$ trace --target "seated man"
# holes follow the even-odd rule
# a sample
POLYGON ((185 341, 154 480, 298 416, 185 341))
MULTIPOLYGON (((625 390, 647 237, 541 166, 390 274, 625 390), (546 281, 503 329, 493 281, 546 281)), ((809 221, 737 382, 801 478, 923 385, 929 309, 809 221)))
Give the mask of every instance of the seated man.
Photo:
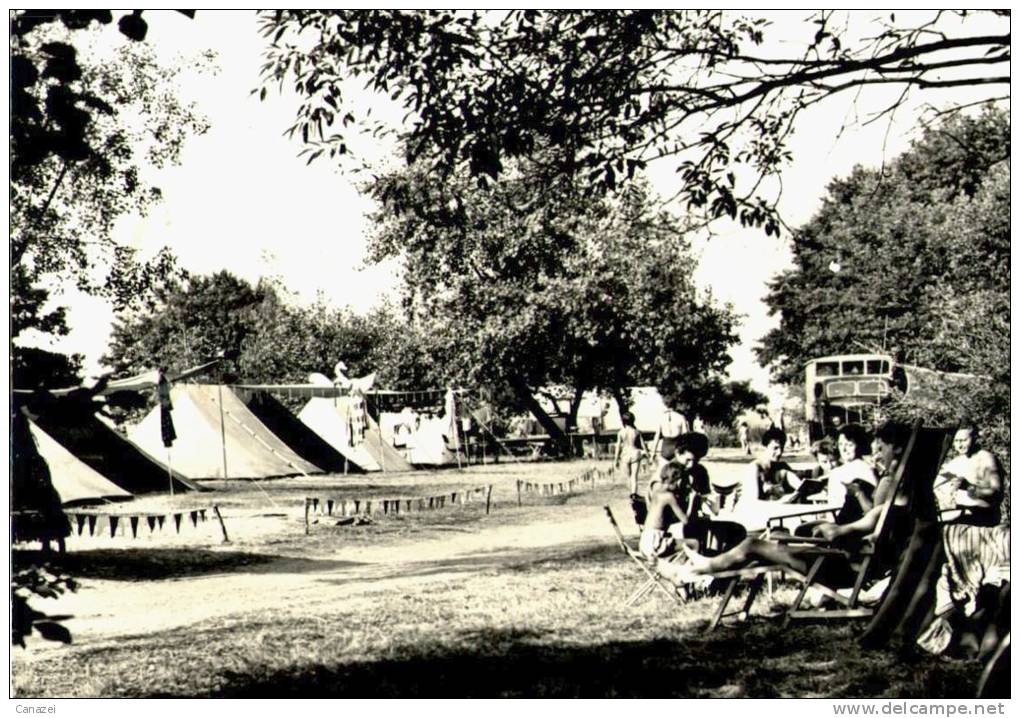
POLYGON ((762 448, 757 457, 750 463, 747 478, 739 485, 736 503, 755 501, 773 501, 790 502, 796 497, 796 488, 802 483, 796 473, 781 459, 786 443, 785 432, 774 427, 767 430, 762 438, 762 448))
POLYGON ((980 447, 978 427, 971 423, 963 423, 955 433, 952 445, 957 455, 946 461, 941 468, 935 483, 935 495, 943 520, 982 526, 995 526, 1001 522, 1002 481, 999 461, 994 454, 980 447))
MULTIPOLYGON (((806 573, 813 558, 811 546, 797 546, 766 539, 747 538, 731 550, 711 558, 686 550, 691 563, 684 565, 662 563, 657 567, 660 573, 676 583, 690 582, 700 574, 714 573, 743 567, 755 562, 786 566, 801 573, 806 573)), ((874 506, 859 519, 841 523, 823 523, 814 527, 814 533, 852 551, 868 539, 877 526, 883 506, 889 502, 894 502, 894 506, 905 507, 907 498, 902 490, 893 495, 892 486, 894 472, 890 471, 874 494, 874 506)), ((902 456, 909 434, 897 425, 887 424, 877 432, 875 444, 886 466, 892 467, 902 456)), ((849 561, 832 557, 823 564, 819 581, 834 588, 851 583, 855 574, 849 561)), ((903 532, 892 530, 887 546, 896 546, 903 532)), ((897 522, 907 526, 908 522, 899 520, 908 517, 904 511, 893 516, 895 530, 897 522)), ((841 512, 841 516, 851 516, 853 512, 841 512)), ((845 500, 857 502, 849 494, 845 500)))

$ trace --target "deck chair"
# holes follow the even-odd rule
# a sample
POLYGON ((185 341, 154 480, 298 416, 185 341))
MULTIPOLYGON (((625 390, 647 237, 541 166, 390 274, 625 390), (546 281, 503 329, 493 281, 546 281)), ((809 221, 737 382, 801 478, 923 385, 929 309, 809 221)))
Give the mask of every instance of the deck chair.
POLYGON ((604 510, 610 522, 620 548, 641 570, 645 575, 645 581, 629 596, 624 605, 631 606, 644 599, 658 588, 677 604, 682 606, 686 601, 686 597, 679 593, 675 585, 656 571, 654 563, 650 562, 635 546, 631 546, 626 540, 608 504, 604 510))
MULTIPOLYGON (((801 587, 795 600, 786 614, 786 623, 793 618, 823 617, 828 618, 871 616, 873 608, 861 606, 859 601, 865 580, 870 577, 875 555, 874 545, 882 544, 891 528, 889 517, 893 503, 889 501, 882 510, 874 535, 877 541, 853 554, 820 538, 772 535, 771 539, 798 547, 798 553, 811 562, 807 573, 802 573, 784 565, 760 565, 709 574, 714 578, 726 581, 726 587, 718 609, 710 622, 708 630, 713 630, 726 617, 737 616, 742 620, 746 620, 755 599, 766 580, 780 574, 799 583, 801 587), (852 560, 855 566, 854 584, 848 596, 815 580, 825 561, 835 559, 852 560), (836 604, 838 608, 829 610, 801 608, 808 592, 812 588, 836 604), (742 582, 748 582, 748 592, 742 609, 726 613, 726 609, 738 586, 742 582)), ((920 432, 920 422, 915 422, 902 459, 894 475, 894 495, 898 490, 916 449, 920 432)))
MULTIPOLYGON (((866 580, 879 580, 876 551, 881 549, 891 539, 892 521, 890 517, 893 505, 892 500, 884 506, 873 534, 874 540, 863 547, 851 558, 855 567, 855 579, 849 595, 839 592, 833 599, 836 605, 831 608, 801 608, 809 589, 818 589, 822 586, 814 580, 828 558, 822 554, 815 559, 797 596, 786 615, 787 622, 795 618, 820 618, 824 619, 870 617, 875 613, 875 607, 862 605, 859 600, 866 580)), ((931 484, 948 448, 951 429, 922 429, 919 421, 914 424, 907 446, 895 472, 893 490, 894 495, 899 492, 904 482, 909 482, 911 501, 907 509, 913 511, 918 507, 913 505, 917 492, 914 487, 931 484)))

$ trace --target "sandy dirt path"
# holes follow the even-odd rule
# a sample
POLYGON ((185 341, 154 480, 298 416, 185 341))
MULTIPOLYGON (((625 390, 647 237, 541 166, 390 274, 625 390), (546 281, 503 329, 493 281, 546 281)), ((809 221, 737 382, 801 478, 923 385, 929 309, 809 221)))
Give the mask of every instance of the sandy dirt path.
MULTIPOLYGON (((313 558, 281 556, 265 563, 232 568, 224 572, 159 580, 136 581, 83 579, 78 591, 52 600, 38 601, 37 607, 47 613, 73 616, 65 622, 79 647, 99 647, 124 638, 177 629, 211 619, 225 620, 262 611, 278 611, 292 615, 315 615, 317 611, 340 604, 356 607, 359 602, 369 602, 377 591, 409 591, 423 582, 454 580, 516 565, 528 564, 615 543, 601 506, 567 504, 556 518, 515 525, 494 526, 479 532, 454 529, 441 538, 380 546, 341 546, 331 555, 318 554, 313 558)), ((713 477, 735 480, 740 465, 722 464, 710 467, 713 477)), ((610 504, 621 523, 631 512, 621 486, 619 495, 610 504)), ((52 651, 60 645, 35 639, 33 649, 26 653, 33 659, 52 651)))
MULTIPOLYGON (((38 601, 38 608, 50 614, 71 614, 65 623, 79 646, 99 646, 121 638, 180 628, 210 619, 219 619, 271 609, 312 614, 320 607, 372 599, 367 595, 382 590, 412 590, 416 584, 468 576, 608 543, 614 540, 600 506, 565 507, 565 515, 553 520, 520 525, 494 527, 478 533, 459 533, 439 539, 402 545, 379 547, 363 546, 338 549, 333 556, 310 560, 283 556, 267 564, 232 570, 225 573, 141 582, 85 579, 76 593, 68 593, 55 600, 38 601)), ((37 655, 57 646, 39 640, 29 653, 37 655)), ((629 510, 622 498, 612 504, 617 515, 629 510)))

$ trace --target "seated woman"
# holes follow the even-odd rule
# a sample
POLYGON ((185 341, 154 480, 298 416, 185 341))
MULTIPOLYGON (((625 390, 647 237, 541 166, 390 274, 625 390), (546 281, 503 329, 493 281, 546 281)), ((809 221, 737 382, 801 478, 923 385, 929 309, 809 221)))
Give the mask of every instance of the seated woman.
MULTIPOLYGON (((658 569, 661 574, 678 583, 691 581, 699 575, 744 567, 754 562, 761 562, 786 566, 806 574, 813 559, 811 546, 798 546, 760 538, 747 538, 730 551, 710 558, 688 550, 690 564, 682 565, 660 563, 658 569)), ((890 501, 897 507, 904 508, 907 502, 905 491, 893 492, 892 471, 874 493, 874 503, 859 518, 819 524, 813 527, 813 532, 852 552, 868 539, 877 526, 884 505, 890 501)), ((886 466, 892 467, 900 460, 910 434, 898 425, 888 424, 877 431, 875 444, 886 466)), ((818 581, 835 589, 851 583, 856 573, 848 560, 833 556, 824 563, 818 581)), ((902 536, 909 527, 907 511, 897 511, 893 516, 895 536, 902 536), (895 530, 896 524, 903 524, 904 530, 895 530)), ((891 554, 888 548, 897 544, 891 541, 876 550, 876 555, 891 554)), ((840 512, 840 517, 854 516, 856 508, 844 506, 847 510, 840 512)), ((857 499, 849 492, 845 498, 846 504, 857 504, 857 499)))
POLYGON ((957 455, 944 464, 935 483, 935 494, 943 523, 942 542, 946 559, 936 587, 935 618, 918 639, 918 645, 932 653, 953 653, 965 657, 988 653, 1008 629, 1010 560, 1011 556, 1009 527, 1001 524, 1002 479, 998 461, 994 455, 979 447, 977 426, 965 423, 956 431, 953 444, 957 455))
MULTIPOLYGON (((836 444, 841 463, 830 471, 827 478, 827 502, 831 505, 841 505, 834 521, 839 524, 849 524, 859 519, 874 506, 874 495, 878 482, 875 468, 863 459, 874 447, 876 455, 881 441, 877 434, 874 443, 869 442, 869 433, 859 425, 849 424, 839 428, 836 444)), ((812 535, 812 530, 824 521, 803 523, 795 532, 799 535, 812 535)))
POLYGON ((848 424, 840 428, 837 437, 837 447, 841 464, 830 472, 828 482, 828 501, 832 504, 842 504, 842 508, 836 518, 837 523, 849 523, 860 518, 874 506, 873 498, 878 482, 874 467, 863 458, 871 452, 871 443, 869 433, 859 424, 848 424))

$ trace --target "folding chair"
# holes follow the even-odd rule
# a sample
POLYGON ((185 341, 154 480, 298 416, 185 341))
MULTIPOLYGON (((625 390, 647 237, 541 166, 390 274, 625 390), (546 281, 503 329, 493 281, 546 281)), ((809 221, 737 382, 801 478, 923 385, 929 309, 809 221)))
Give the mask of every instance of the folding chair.
POLYGON ((630 596, 623 605, 630 606, 645 598, 658 588, 680 606, 685 602, 685 598, 679 594, 675 585, 656 571, 654 563, 650 562, 637 548, 629 545, 626 540, 609 506, 604 506, 605 513, 608 517, 621 550, 632 560, 636 563, 645 575, 646 579, 630 596))
MULTIPOLYGON (((865 580, 881 578, 874 573, 877 566, 877 552, 890 538, 892 526, 890 516, 895 502, 891 499, 882 509, 871 542, 863 546, 851 557, 855 570, 854 582, 849 595, 837 592, 835 596, 829 596, 837 605, 833 608, 801 608, 804 599, 810 589, 819 590, 822 586, 814 581, 828 557, 820 554, 812 564, 797 596, 786 615, 787 624, 792 618, 851 618, 872 616, 876 610, 871 606, 864 606, 859 603, 865 580)), ((921 421, 916 421, 907 446, 894 474, 892 492, 894 497, 898 494, 906 476, 911 484, 911 500, 908 504, 908 510, 912 510, 916 493, 915 487, 921 486, 927 481, 931 484, 948 448, 951 429, 921 429, 921 421)))
MULTIPOLYGON (((883 543, 891 529, 892 523, 889 518, 894 501, 890 500, 883 508, 874 532, 875 541, 852 553, 831 544, 825 539, 782 535, 772 535, 770 539, 798 547, 798 553, 812 561, 807 572, 802 573, 784 565, 761 565, 708 574, 714 578, 728 580, 721 603, 709 626, 709 631, 713 630, 723 618, 736 615, 745 620, 748 616, 754 600, 766 579, 775 574, 782 574, 799 583, 801 587, 795 600, 786 614, 787 623, 793 618, 841 618, 872 616, 873 608, 861 606, 859 601, 865 580, 871 576, 875 558, 875 546, 883 543), (837 558, 852 561, 855 571, 853 586, 849 596, 815 581, 825 561, 837 558), (800 607, 811 588, 837 604, 836 609, 805 609, 800 607), (726 608, 741 581, 749 581, 749 591, 742 610, 727 613, 726 608)), ((906 448, 894 475, 893 496, 897 494, 908 467, 917 463, 918 444, 921 433, 920 422, 915 422, 906 448)), ((944 446, 945 430, 924 430, 924 450, 930 449, 935 441, 944 446)))

